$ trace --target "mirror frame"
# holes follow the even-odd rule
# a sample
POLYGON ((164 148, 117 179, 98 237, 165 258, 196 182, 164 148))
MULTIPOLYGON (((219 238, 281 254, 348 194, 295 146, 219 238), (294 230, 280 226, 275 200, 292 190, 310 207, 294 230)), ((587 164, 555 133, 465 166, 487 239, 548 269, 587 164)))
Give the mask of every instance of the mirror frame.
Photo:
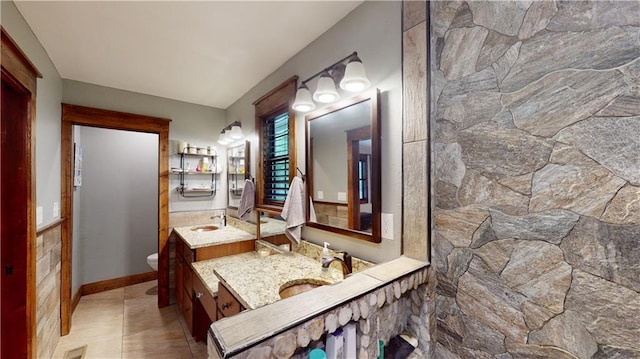
POLYGON ((324 224, 309 221, 310 217, 310 206, 306 205, 306 226, 375 243, 381 243, 381 168, 380 123, 380 93, 378 89, 373 89, 359 95, 348 98, 337 103, 320 109, 305 115, 306 172, 306 187, 308 196, 312 196, 313 184, 312 156, 310 138, 310 122, 328 114, 359 104, 366 101, 370 101, 371 127, 371 146, 370 181, 371 189, 370 198, 372 206, 372 233, 370 234, 365 232, 331 226, 324 224))

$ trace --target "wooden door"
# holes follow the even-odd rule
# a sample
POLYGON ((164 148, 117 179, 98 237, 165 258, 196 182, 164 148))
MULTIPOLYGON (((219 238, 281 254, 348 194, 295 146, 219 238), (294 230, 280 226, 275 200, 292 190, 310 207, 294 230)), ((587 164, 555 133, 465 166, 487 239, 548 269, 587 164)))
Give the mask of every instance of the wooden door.
POLYGON ((1 344, 1 358, 26 358, 28 349, 27 292, 27 276, 28 270, 27 261, 28 225, 27 191, 30 184, 27 151, 28 125, 28 115, 30 99, 30 93, 25 89, 8 74, 2 71, 1 106, 0 124, 1 135, 0 158, 1 156, 0 173, 1 191, 0 197, 1 207, 0 211, 1 225, 0 233, 1 241, 1 313, 2 317, 1 344))

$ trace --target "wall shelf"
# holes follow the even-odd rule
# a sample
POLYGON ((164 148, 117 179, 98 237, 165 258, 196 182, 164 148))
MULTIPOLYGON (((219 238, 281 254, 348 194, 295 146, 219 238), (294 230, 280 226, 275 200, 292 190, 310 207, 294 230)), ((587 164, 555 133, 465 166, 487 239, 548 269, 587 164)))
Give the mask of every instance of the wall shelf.
POLYGON ((179 185, 176 189, 180 196, 184 198, 211 197, 215 195, 216 191, 216 176, 221 173, 218 172, 217 159, 217 154, 202 154, 186 153, 187 149, 185 149, 185 152, 176 154, 180 157, 180 167, 171 169, 169 174, 177 175, 179 179, 179 185), (202 178, 205 176, 210 176, 210 182, 205 185, 200 184, 199 186, 191 187, 186 183, 186 176, 192 176, 195 178, 202 178), (203 170, 198 171, 201 167, 203 170))

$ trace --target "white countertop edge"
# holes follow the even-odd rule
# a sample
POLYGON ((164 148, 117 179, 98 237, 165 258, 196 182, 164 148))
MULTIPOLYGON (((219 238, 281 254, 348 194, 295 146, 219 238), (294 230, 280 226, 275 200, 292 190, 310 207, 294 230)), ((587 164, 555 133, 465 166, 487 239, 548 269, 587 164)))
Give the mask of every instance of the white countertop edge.
POLYGON ((213 347, 217 350, 221 358, 226 358, 288 329, 361 296, 371 292, 399 278, 422 269, 428 266, 428 262, 403 256, 354 274, 342 281, 331 285, 323 286, 271 304, 214 322, 209 329, 209 333, 214 339, 213 347), (380 273, 384 273, 384 279, 380 279, 380 273), (261 322, 261 326, 254 325, 261 322))

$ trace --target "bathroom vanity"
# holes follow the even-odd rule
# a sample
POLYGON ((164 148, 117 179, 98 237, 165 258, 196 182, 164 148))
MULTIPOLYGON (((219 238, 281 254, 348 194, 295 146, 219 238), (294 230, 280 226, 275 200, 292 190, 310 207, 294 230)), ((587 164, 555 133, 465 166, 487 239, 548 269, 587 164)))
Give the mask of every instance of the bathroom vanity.
POLYGON ((229 225, 222 228, 210 225, 175 227, 173 233, 176 237, 176 258, 175 271, 176 301, 191 333, 197 340, 204 340, 206 333, 206 328, 217 319, 215 307, 215 299, 218 291, 213 279, 210 281, 212 287, 216 287, 214 292, 205 290, 205 286, 200 279, 193 274, 192 263, 199 261, 242 253, 254 251, 255 235, 229 225), (212 304, 214 309, 210 309, 212 304))

